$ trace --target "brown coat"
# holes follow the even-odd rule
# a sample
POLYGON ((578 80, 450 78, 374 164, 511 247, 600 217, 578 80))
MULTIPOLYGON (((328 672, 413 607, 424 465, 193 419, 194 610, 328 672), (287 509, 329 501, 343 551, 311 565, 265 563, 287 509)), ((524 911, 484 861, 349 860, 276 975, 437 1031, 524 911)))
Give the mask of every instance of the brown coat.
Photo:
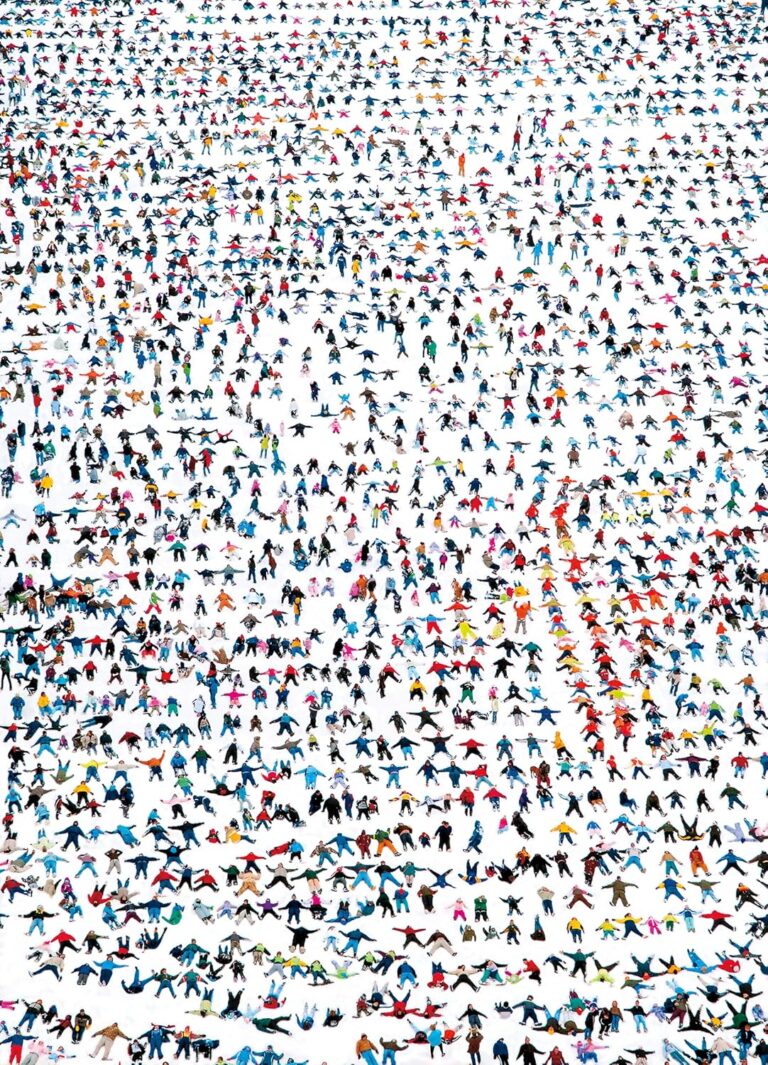
POLYGON ((128 1040, 129 1037, 124 1034, 120 1029, 118 1024, 115 1022, 110 1025, 95 1033, 95 1036, 102 1036, 108 1039, 114 1040, 119 1037, 128 1040))

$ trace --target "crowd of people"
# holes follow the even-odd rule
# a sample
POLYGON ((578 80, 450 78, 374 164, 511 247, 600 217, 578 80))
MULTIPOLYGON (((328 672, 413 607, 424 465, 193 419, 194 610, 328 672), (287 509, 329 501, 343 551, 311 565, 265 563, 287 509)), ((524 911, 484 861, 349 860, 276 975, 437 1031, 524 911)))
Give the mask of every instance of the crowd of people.
POLYGON ((0 13, 0 334, 0 723, 6 775, 0 860, 1 1040, 11 1062, 196 1060, 239 1065, 400 1065, 440 1058, 480 1065, 768 1065, 765 977, 768 747, 761 678, 768 656, 768 374, 766 370, 766 13, 755 4, 625 0, 311 0, 149 0, 26 4, 11 0, 0 13))

